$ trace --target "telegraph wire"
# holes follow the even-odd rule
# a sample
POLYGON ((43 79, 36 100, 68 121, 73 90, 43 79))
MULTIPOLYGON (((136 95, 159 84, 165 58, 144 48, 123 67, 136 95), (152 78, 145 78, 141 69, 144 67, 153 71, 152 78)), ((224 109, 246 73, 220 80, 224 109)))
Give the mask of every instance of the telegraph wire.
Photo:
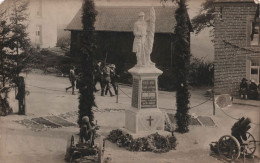
MULTIPOLYGON (((226 113, 222 108, 218 107, 216 108, 219 108, 225 115, 234 120, 239 120, 239 118, 236 118, 226 113)), ((259 123, 250 122, 255 125, 260 125, 259 123)))
POLYGON ((47 90, 59 92, 64 92, 66 91, 52 89, 48 88, 41 87, 28 84, 26 84, 26 85, 37 88, 45 90, 47 90))
POLYGON ((211 100, 211 98, 210 98, 205 101, 197 105, 190 107, 191 109, 202 105, 207 102, 211 100))
POLYGON ((131 99, 133 97, 131 97, 127 94, 121 89, 120 88, 119 86, 118 89, 121 90, 121 92, 122 92, 128 97, 131 99))

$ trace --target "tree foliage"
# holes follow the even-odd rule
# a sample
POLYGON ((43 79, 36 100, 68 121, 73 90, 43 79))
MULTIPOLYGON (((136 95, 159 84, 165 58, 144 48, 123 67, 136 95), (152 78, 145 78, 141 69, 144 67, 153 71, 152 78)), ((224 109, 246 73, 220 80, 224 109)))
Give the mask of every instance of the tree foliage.
POLYGON ((26 33, 27 25, 26 25, 28 18, 27 11, 28 3, 27 1, 19 0, 14 0, 9 3, 12 3, 12 7, 0 11, 0 38, 1 42, 0 47, 0 71, 1 89, 0 93, 2 93, 6 96, 2 98, 6 101, 5 107, 8 105, 7 98, 10 87, 16 86, 16 80, 19 75, 26 66, 32 51, 30 43, 27 32, 26 33))
POLYGON ((81 73, 80 78, 81 84, 79 89, 80 93, 79 100, 79 112, 78 123, 81 128, 82 122, 82 117, 84 116, 88 116, 91 122, 93 123, 94 116, 93 113, 92 108, 96 106, 95 101, 93 82, 93 71, 94 73, 93 59, 94 51, 96 47, 95 42, 95 29, 94 25, 96 18, 97 12, 95 9, 94 1, 92 0, 84 0, 82 17, 83 31, 83 35, 81 36, 83 44, 81 51, 81 54, 79 55, 80 59, 81 62, 79 67, 78 67, 81 73))
POLYGON ((188 127, 189 123, 189 119, 190 117, 188 113, 189 108, 189 102, 190 94, 188 90, 188 85, 187 80, 188 82, 189 65, 191 54, 190 55, 189 33, 189 28, 187 22, 187 15, 186 0, 180 0, 178 3, 178 8, 176 11, 175 16, 177 23, 176 27, 175 28, 176 39, 175 43, 174 54, 176 54, 174 59, 177 71, 176 74, 177 81, 176 82, 177 87, 176 88, 176 95, 177 111, 175 116, 177 121, 177 128, 176 130, 181 133, 184 133, 189 131, 188 127))
POLYGON ((30 55, 31 50, 30 41, 28 35, 26 31, 27 27, 26 22, 27 24, 28 17, 27 12, 28 2, 19 0, 14 0, 12 6, 9 13, 7 10, 1 11, 0 18, 1 16, 0 33, 0 37, 1 41, 0 48, 0 58, 1 62, 0 75, 2 80, 2 84, 3 88, 7 83, 12 83, 16 77, 20 74, 27 64, 30 55))
POLYGON ((193 18, 192 21, 193 28, 196 34, 200 33, 203 29, 214 26, 212 22, 211 22, 214 18, 214 8, 213 4, 215 0, 205 0, 205 2, 200 6, 202 7, 198 15, 193 18))
MULTIPOLYGON (((189 131, 188 126, 189 126, 190 116, 188 112, 190 108, 189 106, 189 102, 190 94, 188 90, 188 78, 190 62, 191 53, 190 52, 189 33, 188 18, 186 0, 173 0, 171 1, 176 3, 178 7, 176 11, 175 12, 175 17, 177 24, 176 23, 174 34, 175 32, 175 37, 174 44, 175 42, 174 53, 174 59, 176 71, 176 99, 177 111, 175 115, 176 120, 177 122, 177 126, 176 131, 182 133, 188 132, 189 131)), ((168 1, 166 0, 161 0, 164 1, 168 1)))
POLYGON ((13 2, 13 10, 10 16, 10 20, 13 26, 12 27, 12 37, 14 46, 11 53, 15 56, 14 59, 16 66, 14 69, 16 77, 20 74, 22 70, 26 68, 28 62, 32 51, 30 40, 26 31, 27 30, 28 14, 27 12, 28 6, 29 1, 15 0, 13 2))
POLYGON ((0 71, 1 87, 5 87, 6 83, 8 80, 9 76, 11 76, 9 69, 9 64, 11 64, 8 55, 8 51, 7 51, 12 42, 11 38, 9 36, 11 32, 11 25, 7 23, 7 18, 5 18, 3 13, 1 14, 0 31, 0 37, 1 41, 0 48, 0 58, 1 60, 0 65, 1 67, 0 71))

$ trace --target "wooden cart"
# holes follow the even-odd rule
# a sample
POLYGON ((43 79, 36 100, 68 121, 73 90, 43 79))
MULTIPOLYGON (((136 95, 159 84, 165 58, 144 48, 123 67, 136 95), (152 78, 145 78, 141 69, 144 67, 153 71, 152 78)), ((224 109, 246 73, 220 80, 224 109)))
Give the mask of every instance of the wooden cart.
POLYGON ((217 149, 218 154, 224 159, 228 161, 234 161, 240 157, 241 156, 243 156, 245 162, 245 157, 248 157, 253 156, 256 150, 256 143, 260 141, 256 141, 252 134, 248 132, 246 132, 246 139, 241 138, 242 142, 243 143, 239 143, 239 141, 233 136, 229 135, 225 135, 221 137, 218 141, 219 142, 212 142, 211 147, 216 147, 217 149))
POLYGON ((86 162, 92 162, 90 161, 84 161, 85 158, 86 160, 86 156, 92 160, 93 160, 93 162, 103 163, 103 159, 105 148, 105 139, 102 137, 101 137, 99 142, 94 144, 92 147, 90 142, 85 143, 81 143, 79 140, 79 136, 77 135, 72 135, 69 142, 68 141, 67 149, 66 153, 65 160, 71 163, 76 161, 74 160, 76 159, 81 161, 78 161, 83 163, 86 162))

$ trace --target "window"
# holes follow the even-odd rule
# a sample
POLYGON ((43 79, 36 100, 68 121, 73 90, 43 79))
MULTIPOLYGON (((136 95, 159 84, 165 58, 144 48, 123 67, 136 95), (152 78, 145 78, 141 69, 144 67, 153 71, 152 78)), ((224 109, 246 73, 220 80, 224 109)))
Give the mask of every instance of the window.
POLYGON ((36 36, 40 37, 41 33, 41 27, 42 26, 38 25, 36 27, 36 36))
POLYGON ((41 25, 37 25, 36 27, 35 36, 35 43, 38 48, 39 44, 40 46, 42 42, 42 26, 41 25))
POLYGON ((38 29, 36 32, 36 36, 40 36, 40 31, 38 29))
POLYGON ((39 17, 43 16, 42 15, 42 0, 37 0, 36 5, 36 15, 39 17))
POLYGON ((251 60, 250 76, 250 80, 253 80, 257 83, 255 84, 259 84, 260 80, 260 72, 259 74, 260 70, 260 62, 257 58, 256 60, 251 60))
POLYGON ((254 22, 252 22, 251 27, 251 40, 250 45, 253 46, 258 46, 259 44, 259 32, 260 34, 259 29, 259 24, 254 22))
POLYGON ((258 74, 258 69, 256 68, 251 68, 251 74, 253 75, 258 74))
POLYGON ((260 66, 260 62, 255 61, 251 61, 251 66, 260 66))

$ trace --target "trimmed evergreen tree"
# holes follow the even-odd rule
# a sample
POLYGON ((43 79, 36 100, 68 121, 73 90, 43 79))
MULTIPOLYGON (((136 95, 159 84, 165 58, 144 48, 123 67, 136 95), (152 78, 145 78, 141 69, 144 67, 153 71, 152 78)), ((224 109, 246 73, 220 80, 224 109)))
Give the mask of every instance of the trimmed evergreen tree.
MULTIPOLYGON (((181 133, 185 133, 189 131, 189 128, 188 128, 190 120, 190 116, 188 112, 190 108, 189 106, 189 102, 190 94, 188 90, 188 78, 190 63, 190 59, 191 55, 190 50, 190 45, 189 30, 188 21, 187 4, 186 6, 187 0, 171 0, 171 1, 176 3, 178 7, 176 11, 175 12, 175 18, 177 23, 175 27, 175 31, 174 32, 175 36, 173 41, 175 42, 174 53, 174 60, 176 80, 176 99, 177 111, 175 115, 176 120, 177 122, 177 126, 176 131, 181 133)), ((169 0, 161 0, 161 2, 165 2, 169 0)))
POLYGON ((79 54, 80 60, 80 66, 78 67, 80 71, 80 75, 79 80, 81 84, 80 83, 79 90, 80 94, 79 99, 79 110, 78 123, 81 128, 82 122, 82 117, 87 116, 88 116, 91 123, 93 123, 94 116, 93 113, 92 108, 96 106, 95 101, 93 79, 93 74, 94 70, 93 59, 94 51, 96 47, 95 42, 95 29, 94 25, 96 18, 97 12, 95 9, 94 1, 92 0, 84 0, 82 17, 83 30, 82 39, 83 45, 81 50, 81 54, 79 54))
POLYGON ((188 132, 189 131, 188 127, 190 119, 188 112, 190 108, 189 106, 189 102, 190 94, 188 90, 188 85, 187 81, 188 81, 189 66, 191 54, 190 53, 189 32, 187 12, 186 4, 186 0, 179 0, 178 2, 177 0, 178 8, 176 11, 175 16, 177 23, 176 27, 175 28, 175 37, 174 60, 177 72, 176 70, 176 99, 177 111, 175 115, 175 117, 177 121, 177 127, 176 131, 182 133, 188 132))

